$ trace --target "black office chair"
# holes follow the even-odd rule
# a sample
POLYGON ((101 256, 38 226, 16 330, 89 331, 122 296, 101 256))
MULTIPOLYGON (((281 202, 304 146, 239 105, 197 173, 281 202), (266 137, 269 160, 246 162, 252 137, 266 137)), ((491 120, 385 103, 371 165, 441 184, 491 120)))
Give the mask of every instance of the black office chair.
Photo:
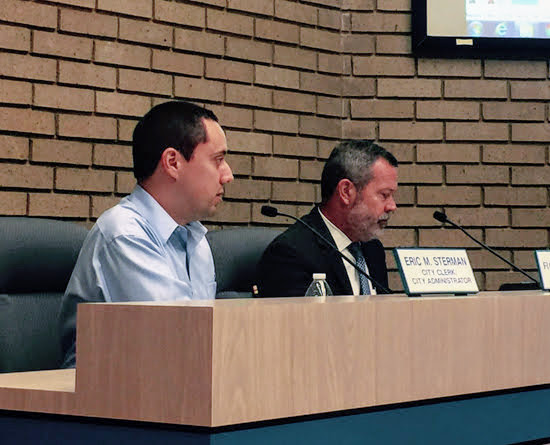
POLYGON ((0 372, 11 372, 52 369, 58 368, 62 362, 58 321, 58 314, 61 300, 84 239, 87 233, 86 228, 70 222, 38 218, 16 217, 0 217, 0 372))
POLYGON ((207 232, 207 238, 211 247, 215 264, 217 287, 217 298, 244 298, 252 296, 252 286, 257 283, 257 265, 265 249, 274 238, 281 233, 280 229, 257 227, 244 227, 207 232))

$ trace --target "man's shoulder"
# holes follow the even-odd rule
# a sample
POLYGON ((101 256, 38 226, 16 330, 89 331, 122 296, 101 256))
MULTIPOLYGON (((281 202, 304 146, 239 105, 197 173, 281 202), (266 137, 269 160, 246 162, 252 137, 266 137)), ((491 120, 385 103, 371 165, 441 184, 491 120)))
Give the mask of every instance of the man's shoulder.
POLYGON ((126 200, 122 200, 121 202, 103 213, 96 222, 94 229, 100 231, 106 242, 109 242, 119 237, 129 236, 140 237, 145 235, 149 230, 149 224, 146 218, 140 214, 132 203, 126 200))
MULTIPOLYGON (((294 247, 298 247, 297 245, 312 243, 311 242, 316 236, 301 222, 297 221, 274 239, 270 245, 271 248, 283 245, 286 245, 294 247)), ((307 224, 317 229, 317 222, 313 212, 318 210, 315 208, 309 213, 300 218, 303 221, 307 224)))

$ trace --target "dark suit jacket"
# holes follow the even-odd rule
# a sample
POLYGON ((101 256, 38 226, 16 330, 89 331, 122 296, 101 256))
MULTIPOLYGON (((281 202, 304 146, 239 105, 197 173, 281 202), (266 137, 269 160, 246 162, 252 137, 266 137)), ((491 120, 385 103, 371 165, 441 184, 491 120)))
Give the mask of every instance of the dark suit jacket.
MULTIPOLYGON (((259 292, 261 297, 295 296, 303 296, 312 280, 312 273, 325 273, 330 287, 335 295, 353 295, 352 288, 342 260, 337 254, 300 223, 296 222, 270 244, 265 251, 259 263, 259 292)), ((380 241, 376 239, 361 244, 370 275, 383 286, 388 287, 388 280, 384 249, 380 241)), ((334 244, 334 241, 320 215, 317 206, 309 214, 301 218, 334 244)), ((377 288, 377 293, 383 293, 383 290, 377 288)))

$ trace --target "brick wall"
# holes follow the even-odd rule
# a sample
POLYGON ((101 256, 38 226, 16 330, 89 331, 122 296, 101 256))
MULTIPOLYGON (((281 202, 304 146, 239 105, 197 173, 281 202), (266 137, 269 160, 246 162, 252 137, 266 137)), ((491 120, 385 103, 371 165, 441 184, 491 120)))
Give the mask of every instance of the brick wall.
MULTIPOLYGON (((440 226, 430 215, 440 209, 524 268, 535 269, 532 249, 547 247, 550 216, 547 185, 550 181, 548 162, 550 81, 547 61, 448 60, 414 59, 410 46, 410 0, 188 0, 2 0, 0 11, 0 214, 54 217, 75 220, 88 225, 133 188, 130 140, 136 120, 155 104, 174 98, 187 98, 212 107, 226 128, 236 180, 227 190, 227 199, 210 226, 286 224, 286 220, 265 219, 258 210, 267 201, 294 215, 303 215, 320 196, 318 181, 323 161, 339 138, 376 138, 400 159, 399 210, 383 239, 386 246, 467 246, 481 289, 495 289, 503 281, 522 280, 497 260, 478 249, 460 233, 440 226)), ((390 282, 395 289, 402 287, 394 270, 390 282)))

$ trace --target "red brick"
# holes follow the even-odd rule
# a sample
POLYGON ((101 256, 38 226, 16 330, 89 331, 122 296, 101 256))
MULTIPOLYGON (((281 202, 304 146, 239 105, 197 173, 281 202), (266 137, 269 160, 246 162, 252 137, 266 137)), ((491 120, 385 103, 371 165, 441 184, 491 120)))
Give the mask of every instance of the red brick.
POLYGON ((351 118, 377 118, 412 119, 414 116, 414 101, 400 100, 401 101, 390 100, 368 99, 358 99, 356 100, 351 100, 351 118))
POLYGON ((347 113, 348 108, 347 103, 344 103, 341 98, 326 97, 322 96, 317 96, 317 113, 322 116, 341 117, 345 117, 347 113))
POLYGON ((445 212, 452 221, 461 225, 469 227, 489 227, 508 226, 509 224, 508 210, 501 208, 479 208, 474 211, 469 208, 446 208, 445 212))
POLYGON ((346 77, 342 79, 342 94, 347 97, 359 97, 363 99, 367 97, 374 97, 376 90, 376 81, 373 79, 358 78, 350 77, 346 77))
POLYGON ((300 134, 304 135, 321 136, 332 138, 342 138, 342 128, 340 119, 326 118, 315 116, 300 116, 300 134))
POLYGON ((324 163, 317 161, 313 161, 299 160, 300 171, 299 178, 301 179, 308 180, 319 181, 321 177, 322 170, 324 165, 324 163))
POLYGON ((148 18, 152 18, 152 0, 118 0, 114 2, 111 0, 98 0, 97 9, 99 10, 103 10, 123 14, 148 18))
POLYGON ((232 9, 244 11, 248 13, 251 13, 263 15, 274 15, 274 0, 227 0, 227 5, 228 9, 232 9))
POLYGON ((479 104, 475 102, 453 101, 417 101, 417 118, 422 119, 437 119, 460 120, 479 120, 480 115, 479 104))
POLYGON ((337 30, 341 30, 342 26, 342 14, 341 10, 323 9, 319 9, 318 22, 319 27, 332 29, 337 30))
POLYGON ((544 188, 522 187, 485 187, 484 192, 484 204, 489 205, 516 206, 539 206, 547 204, 547 193, 544 188))
POLYGON ((547 230, 537 229, 486 229, 486 241, 489 246, 510 247, 531 247, 535 248, 546 247, 548 244, 548 237, 547 230))
POLYGON ((169 26, 161 24, 146 22, 139 20, 119 18, 119 38, 123 40, 141 43, 168 47, 172 47, 173 33, 172 28, 169 26))
POLYGON ((17 215, 26 215, 27 207, 27 193, 18 192, 0 191, 0 215, 8 215, 12 216, 17 215))
POLYGON ((172 93, 172 76, 164 74, 136 70, 120 69, 118 83, 119 89, 123 91, 138 92, 142 93, 146 92, 154 94, 170 96, 172 93))
POLYGON ((542 146, 522 145, 515 145, 511 146, 483 146, 483 163, 518 164, 544 164, 546 156, 546 148, 542 146))
POLYGON ((66 141, 55 139, 34 139, 32 143, 32 160, 35 162, 40 162, 58 164, 90 165, 92 156, 92 144, 73 141, 66 141))
POLYGON ((443 137, 443 126, 441 123, 433 122, 398 122, 386 121, 388 122, 380 122, 379 127, 380 139, 385 140, 441 140, 443 137))
POLYGON ((114 191, 114 172, 105 170, 94 170, 70 168, 57 168, 56 173, 56 190, 70 190, 108 192, 114 191))
POLYGON ((436 162, 434 163, 445 162, 477 163, 480 159, 480 149, 478 145, 455 144, 419 144, 417 147, 417 156, 418 162, 436 162))
POLYGON ((546 61, 534 61, 512 60, 487 60, 485 63, 485 71, 484 73, 486 78, 503 78, 510 79, 514 78, 523 79, 545 79, 547 76, 547 65, 546 61))
POLYGON ((125 66, 146 68, 150 68, 151 64, 151 49, 139 46, 115 42, 99 41, 95 41, 95 61, 120 66, 125 66))
POLYGON ((481 76, 481 60, 463 59, 442 59, 420 58, 418 61, 418 74, 421 76, 446 77, 471 77, 476 78, 481 76))
POLYGON ((504 123, 491 123, 449 122, 446 126, 446 138, 450 141, 503 141, 508 140, 508 125, 504 123))
POLYGON ((41 107, 67 110, 84 111, 93 111, 94 107, 94 92, 91 90, 79 88, 66 87, 54 85, 35 85, 34 104, 41 107))
POLYGON ((238 152, 262 154, 271 154, 272 152, 273 141, 272 140, 273 136, 262 133, 258 133, 234 131, 227 131, 226 134, 228 147, 231 152, 238 152))
POLYGON ((346 73, 346 61, 344 57, 340 54, 330 54, 318 53, 318 72, 340 74, 346 73))
POLYGON ((342 10, 347 10, 366 11, 370 11, 374 10, 376 4, 375 0, 342 0, 342 10))
POLYGON ((373 54, 375 51, 375 40, 374 36, 366 34, 346 34, 342 36, 342 50, 344 53, 355 54, 373 54))
POLYGON ((343 120, 342 123, 342 138, 351 139, 376 139, 376 122, 362 121, 343 120))
POLYGON ((83 63, 79 63, 60 60, 59 63, 59 82, 67 84, 98 87, 101 88, 114 89, 116 86, 116 71, 114 68, 83 63))
POLYGON ((23 104, 27 104, 31 103, 32 99, 32 84, 27 82, 23 82, 0 79, 0 103, 23 104))
POLYGON ((288 133, 298 133, 298 116, 284 113, 279 113, 270 111, 254 110, 254 128, 262 130, 274 131, 288 133))
POLYGON ((543 100, 545 101, 550 100, 550 83, 543 81, 528 81, 524 82, 518 81, 511 81, 511 99, 518 99, 543 100))
POLYGON ((450 165, 446 167, 446 180, 448 184, 508 184, 510 175, 509 168, 504 166, 487 166, 465 165, 450 165))
POLYGON ((275 16, 279 19, 312 25, 317 25, 317 8, 309 5, 293 2, 295 1, 275 0, 275 16))
POLYGON ((516 120, 527 121, 544 121, 545 117, 545 104, 541 103, 536 103, 516 102, 512 103, 492 102, 483 103, 483 116, 484 120, 499 120, 512 121, 516 120))
POLYGON ((29 216, 45 216, 68 217, 80 218, 81 217, 87 218, 89 215, 89 197, 84 195, 55 194, 49 193, 31 193, 29 196, 29 216))
POLYGON ((28 109, 4 108, 0 108, 0 128, 3 130, 8 131, 52 135, 55 133, 55 125, 54 114, 47 112, 28 109))
MULTIPOLYGON (((471 264, 473 269, 509 269, 509 266, 503 261, 494 255, 487 251, 482 249, 469 249, 467 253, 471 264)), ((512 257, 510 252, 504 251, 500 251, 499 254, 510 261, 512 261, 512 257)))
POLYGON ((3 187, 18 188, 47 189, 51 189, 53 185, 53 168, 43 166, 0 163, 0 183, 3 187))
POLYGON ((480 187, 462 186, 420 186, 417 191, 418 195, 418 204, 423 205, 475 205, 479 206, 481 202, 481 191, 480 187))
POLYGON ((332 76, 321 74, 304 72, 300 72, 300 90, 330 95, 339 96, 342 90, 342 79, 338 76, 332 76))
POLYGON ((256 61, 266 63, 271 63, 273 58, 273 50, 271 44, 239 38, 227 37, 226 40, 226 48, 225 52, 226 56, 249 61, 256 61))
POLYGON ((92 57, 93 40, 88 38, 65 35, 41 31, 35 31, 33 35, 33 53, 42 54, 85 60, 90 60, 92 57))
POLYGON ((415 204, 416 200, 416 192, 414 186, 405 186, 399 185, 398 189, 394 196, 395 201, 397 204, 398 208, 403 205, 410 205, 415 204))
POLYGON ((389 33, 406 33, 411 31, 411 23, 410 14, 392 13, 367 13, 353 12, 351 19, 353 32, 358 32, 389 33))
POLYGON ((298 160, 268 157, 260 157, 256 156, 253 160, 253 176, 260 177, 287 178, 298 178, 298 160))
POLYGON ((288 182, 273 182, 272 200, 276 201, 291 202, 300 202, 314 204, 315 200, 315 185, 310 183, 288 182))
POLYGON ((0 29, 0 48, 4 48, 12 50, 26 51, 30 51, 31 34, 30 30, 13 26, 3 25, 0 29))
POLYGON ((317 142, 316 138, 295 137, 291 136, 275 135, 273 137, 273 152, 276 154, 288 156, 309 157, 315 157, 317 154, 317 142))
POLYGON ((378 97, 394 97, 417 98, 425 97, 432 98, 441 97, 441 81, 432 79, 378 79, 378 97))
POLYGON ((512 227, 544 227, 546 228, 550 226, 550 209, 525 209, 517 208, 512 210, 512 227))
POLYGON ((124 145, 117 145, 97 144, 94 146, 93 159, 93 164, 101 166, 130 168, 133 166, 132 147, 124 145))
POLYGON ((298 89, 300 85, 299 75, 298 71, 282 68, 271 67, 256 65, 255 68, 255 82, 258 84, 286 88, 298 89))
POLYGON ((391 152, 397 159, 401 163, 412 163, 415 159, 415 146, 412 144, 408 144, 400 142, 391 143, 385 142, 383 145, 385 149, 391 152))
POLYGON ((208 58, 206 60, 206 78, 218 79, 226 81, 238 81, 250 83, 254 80, 254 65, 246 63, 229 60, 212 59, 208 58))
POLYGON ((514 257, 513 262, 518 266, 525 269, 531 268, 532 269, 536 269, 536 264, 533 251, 529 249, 525 251, 523 250, 518 251, 514 251, 514 257))
POLYGON ((204 7, 185 4, 179 2, 175 2, 162 0, 156 0, 154 6, 154 16, 156 20, 164 22, 195 26, 197 27, 204 28, 206 24, 206 11, 204 7))
POLYGON ((448 98, 507 98, 507 88, 506 81, 500 80, 444 80, 444 95, 448 98))
POLYGON ((224 55, 224 37, 220 34, 215 34, 198 31, 183 29, 175 29, 175 42, 174 44, 175 48, 185 50, 208 54, 211 55, 224 55))
POLYGON ((211 106, 212 111, 217 115, 223 127, 231 127, 235 129, 253 129, 253 112, 251 109, 239 108, 225 105, 223 106, 211 106))
POLYGON ((177 76, 174 80, 175 86, 175 97, 191 99, 210 100, 217 101, 224 97, 224 84, 220 82, 203 79, 177 76))
POLYGON ((342 48, 340 34, 331 31, 302 27, 300 30, 300 42, 301 46, 317 49, 320 49, 335 52, 340 52, 342 48))
POLYGON ((443 170, 442 166, 436 165, 406 165, 401 164, 398 169, 399 173, 399 184, 406 184, 408 183, 413 184, 420 182, 424 184, 441 184, 443 181, 443 170))
MULTIPOLYGON (((477 244, 460 231, 453 228, 449 228, 427 229, 423 228, 419 230, 419 247, 453 247, 466 248, 477 247, 477 244)), ((482 234, 481 230, 475 229, 469 229, 468 232, 477 239, 482 239, 482 234)))
POLYGON ((409 36, 393 35, 377 35, 376 38, 376 53, 379 54, 402 55, 410 55, 412 52, 411 39, 409 36))
POLYGON ((537 123, 535 124, 512 124, 512 141, 546 142, 550 141, 550 129, 547 123, 537 123))
POLYGON ((160 50, 153 50, 152 66, 154 70, 164 71, 166 72, 192 75, 197 76, 201 76, 204 72, 204 59, 200 56, 160 50))
POLYGON ((515 185, 548 185, 550 182, 550 169, 545 166, 513 166, 512 169, 512 179, 511 183, 515 185))
POLYGON ((386 248, 390 248, 408 246, 416 246, 416 238, 415 229, 410 229, 390 228, 384 231, 380 238, 383 244, 386 248))
POLYGON ((136 180, 131 172, 120 172, 120 171, 116 173, 116 193, 128 194, 132 192, 136 185, 136 180))
POLYGON ((54 6, 45 5, 27 1, 11 0, 2 0, 2 8, 0 8, 0 20, 10 22, 17 23, 45 28, 56 28, 57 24, 57 8, 54 6))
POLYGON ((88 116, 80 115, 69 115, 61 114, 58 116, 59 136, 74 137, 94 139, 108 139, 112 140, 116 139, 117 133, 117 126, 116 119, 109 117, 88 116))
POLYGON ((55 3, 67 5, 76 6, 84 8, 93 9, 95 6, 96 1, 94 0, 47 0, 51 3, 55 3))
POLYGON ((120 197, 108 196, 92 196, 91 210, 92 214, 91 215, 92 218, 97 218, 103 213, 110 208, 115 206, 120 200, 120 197))
MULTIPOLYGON (((368 56, 367 56, 354 56, 352 60, 353 62, 353 74, 360 76, 401 76, 406 77, 413 76, 415 72, 415 64, 413 58, 405 57, 368 56)), ((426 84, 435 83, 440 83, 439 81, 427 80, 424 79, 420 82, 426 84)), ((402 80, 395 81, 401 83, 402 80)))
POLYGON ((238 223, 246 223, 250 221, 251 203, 231 202, 223 201, 218 207, 216 213, 207 220, 213 222, 238 223))
POLYGON ((0 159, 11 159, 24 160, 28 159, 29 153, 29 140, 26 138, 15 137, 15 136, 0 135, 0 159))
POLYGON ((273 92, 273 108, 277 110, 283 110, 314 113, 316 110, 316 98, 314 95, 281 90, 273 92))
POLYGON ((411 0, 377 0, 377 10, 388 11, 407 11, 407 12, 411 10, 411 0))
POLYGON ((271 181, 254 180, 241 178, 237 178, 231 183, 226 185, 224 197, 230 199, 243 199, 252 201, 255 200, 268 200, 271 196, 271 181))
POLYGON ((254 35, 254 20, 252 17, 234 13, 212 9, 208 8, 207 11, 207 29, 241 35, 252 36, 254 35))
POLYGON ((0 75, 26 79, 50 81, 56 81, 56 61, 52 59, 47 59, 40 57, 36 57, 25 55, 6 53, 0 52, 0 75))
POLYGON ((277 65, 295 67, 313 70, 317 67, 317 55, 315 51, 286 46, 274 45, 274 63, 277 65))
POLYGON ((86 35, 106 37, 116 38, 118 29, 117 18, 113 16, 102 14, 94 14, 87 11, 82 11, 70 9, 61 9, 60 14, 60 24, 59 29, 65 31, 86 35))

